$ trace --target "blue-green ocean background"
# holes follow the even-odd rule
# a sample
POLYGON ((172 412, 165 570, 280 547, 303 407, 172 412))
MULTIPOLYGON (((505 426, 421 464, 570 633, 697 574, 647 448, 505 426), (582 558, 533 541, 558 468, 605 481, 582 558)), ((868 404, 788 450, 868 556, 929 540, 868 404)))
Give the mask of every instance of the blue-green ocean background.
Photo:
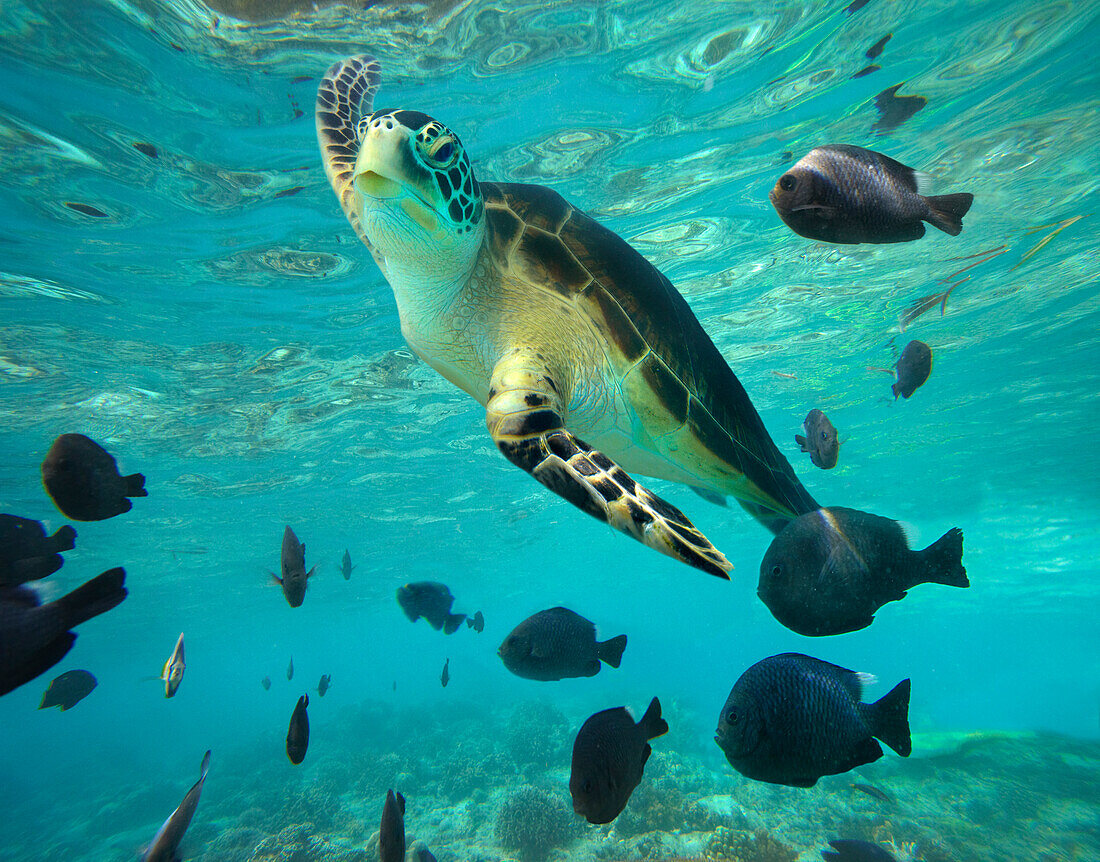
MULTIPOLYGON (((77 546, 41 590, 54 597, 114 564, 127 568, 128 600, 80 629, 75 649, 51 672, 0 700, 0 857, 130 859, 193 782, 204 749, 215 754, 197 824, 218 799, 218 776, 270 763, 281 781, 301 782, 358 742, 342 731, 349 711, 371 704, 436 723, 505 715, 530 697, 554 702, 575 730, 592 711, 661 697, 673 729, 654 749, 694 751, 740 786, 711 739, 720 706, 742 670, 774 652, 799 651, 879 676, 876 697, 911 676, 915 759, 956 733, 1042 731, 1095 740, 1100 732, 1100 297, 1097 260, 1100 11, 1094 2, 873 2, 851 14, 839 2, 674 4, 645 2, 333 6, 250 23, 191 2, 7 2, 0 13, 0 511, 65 524, 40 485, 39 462, 58 433, 85 432, 146 478, 149 496, 120 518, 78 525, 77 546), (834 638, 804 639, 779 625, 755 596, 758 565, 771 537, 736 506, 724 510, 659 480, 651 486, 685 510, 736 566, 726 583, 649 551, 581 514, 504 461, 486 435, 482 409, 411 356, 402 342, 391 291, 345 221, 322 171, 311 114, 316 84, 332 61, 362 51, 378 56, 385 72, 378 106, 419 108, 460 134, 479 178, 548 184, 630 241, 676 283, 747 389, 773 437, 816 499, 900 519, 921 548, 955 525, 964 529, 969 591, 926 585, 881 610, 870 629, 834 638), (826 246, 792 235, 766 200, 786 158, 834 141, 871 147, 932 174, 936 189, 976 195, 962 235, 887 246, 826 246), (630 640, 621 669, 553 685, 511 677, 494 654, 504 634, 529 613, 562 603, 630 640), (418 578, 446 581, 460 611, 484 611, 486 630, 445 636, 401 615, 393 591, 418 578), (287 523, 306 544, 307 566, 318 564, 303 607, 291 610, 270 578, 287 523), (909 338, 925 340, 936 354, 932 379, 909 401, 892 401, 886 368, 909 338), (844 440, 837 469, 817 471, 792 441, 811 406, 827 412, 844 440), (333 690, 312 700, 310 756, 295 774, 282 749, 291 707, 328 672, 333 690), (49 678, 73 667, 92 670, 100 686, 71 712, 35 711, 49 678), (946 302, 900 330, 899 314, 979 253, 1005 245, 1004 253, 974 268, 946 302), (929 104, 895 131, 875 134, 875 94, 899 82, 929 104), (187 677, 171 701, 154 680, 180 632, 186 632, 187 677), (114 822, 103 804, 140 788, 157 789, 147 807, 114 822), (879 71, 855 80, 867 48, 889 32, 879 71), (1030 258, 1025 255, 1062 222, 1084 214, 1030 258), (336 570, 345 547, 357 566, 348 582, 336 570), (97 207, 102 219, 76 212, 66 202, 97 207)), ((361 801, 375 825, 381 797, 361 801)))

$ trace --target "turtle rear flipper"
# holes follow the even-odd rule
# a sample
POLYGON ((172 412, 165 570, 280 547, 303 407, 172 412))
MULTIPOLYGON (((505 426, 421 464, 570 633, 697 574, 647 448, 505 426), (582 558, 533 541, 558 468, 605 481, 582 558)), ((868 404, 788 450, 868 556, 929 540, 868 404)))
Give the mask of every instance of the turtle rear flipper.
POLYGON ((550 489, 589 514, 658 551, 723 579, 733 566, 679 510, 635 481, 608 457, 580 440, 564 427, 559 391, 547 367, 535 357, 517 351, 500 361, 492 373, 487 411, 487 425, 501 453, 550 489))

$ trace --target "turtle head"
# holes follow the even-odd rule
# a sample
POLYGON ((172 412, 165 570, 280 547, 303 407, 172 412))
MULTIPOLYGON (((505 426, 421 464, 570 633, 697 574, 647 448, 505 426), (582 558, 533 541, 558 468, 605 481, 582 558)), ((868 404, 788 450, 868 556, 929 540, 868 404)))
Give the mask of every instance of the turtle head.
POLYGON ((437 120, 417 111, 382 109, 361 120, 357 130, 359 149, 353 173, 353 183, 359 195, 360 219, 366 233, 391 266, 422 273, 426 270, 441 277, 469 272, 485 232, 484 202, 468 157, 457 135, 437 120))

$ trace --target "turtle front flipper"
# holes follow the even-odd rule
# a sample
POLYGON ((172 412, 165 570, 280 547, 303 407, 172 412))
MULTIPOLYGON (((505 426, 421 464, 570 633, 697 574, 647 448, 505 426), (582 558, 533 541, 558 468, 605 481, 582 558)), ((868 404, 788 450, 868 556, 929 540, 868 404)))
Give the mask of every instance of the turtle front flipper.
POLYGON ((565 428, 559 390, 544 362, 516 353, 499 362, 492 374, 487 409, 487 426, 501 453, 550 489, 589 514, 658 551, 718 577, 727 578, 732 565, 679 510, 635 481, 607 456, 583 442, 565 428))

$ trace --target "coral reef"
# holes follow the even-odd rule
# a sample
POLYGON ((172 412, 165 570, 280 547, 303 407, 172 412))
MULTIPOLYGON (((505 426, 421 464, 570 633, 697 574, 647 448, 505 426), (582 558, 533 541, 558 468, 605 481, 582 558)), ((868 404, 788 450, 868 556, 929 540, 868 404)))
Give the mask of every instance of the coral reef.
POLYGON ((569 722, 563 713, 553 704, 540 701, 528 701, 515 706, 504 733, 504 747, 520 770, 525 771, 532 769, 544 770, 562 763, 567 763, 572 743, 569 722))
POLYGON ((758 830, 754 833, 730 829, 720 826, 715 831, 707 845, 704 858, 708 860, 717 860, 733 862, 795 862, 798 852, 779 841, 764 830, 758 830))
POLYGON ((514 789, 506 798, 498 814, 496 822, 496 834, 500 845, 506 849, 517 851, 522 862, 538 862, 546 857, 551 850, 565 845, 574 833, 572 813, 566 807, 563 799, 545 789, 525 785, 514 789))

